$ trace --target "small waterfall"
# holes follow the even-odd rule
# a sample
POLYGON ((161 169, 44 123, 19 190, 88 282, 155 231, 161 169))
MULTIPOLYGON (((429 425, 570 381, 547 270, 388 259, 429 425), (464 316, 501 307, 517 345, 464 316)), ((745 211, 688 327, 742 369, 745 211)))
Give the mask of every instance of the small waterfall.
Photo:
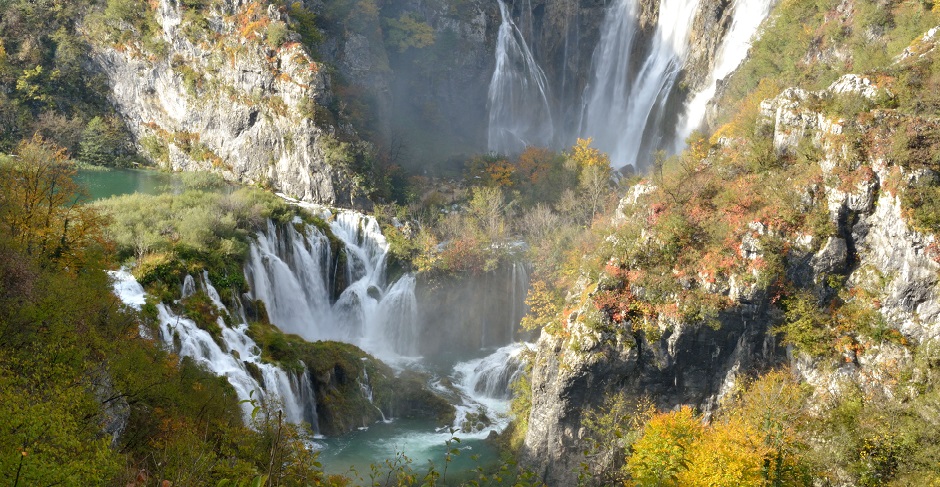
POLYGON ((608 153, 615 168, 630 165, 637 167, 647 164, 646 157, 661 144, 663 118, 679 72, 682 68, 688 50, 690 30, 699 4, 699 0, 660 0, 658 21, 655 33, 647 50, 639 50, 638 0, 618 0, 607 12, 601 31, 601 37, 593 58, 593 74, 585 91, 585 98, 580 131, 583 137, 593 137, 596 147, 608 153), (644 58, 638 62, 634 55, 639 51, 644 53, 644 58))
MULTIPOLYGON (((502 21, 498 35, 496 53, 496 67, 490 82, 488 100, 489 119, 488 134, 488 147, 490 151, 507 154, 519 153, 527 146, 554 146, 554 126, 548 92, 549 86, 545 75, 532 54, 521 31, 513 22, 510 11, 503 0, 498 0, 502 21)), ((531 35, 531 11, 526 11, 523 16, 523 24, 531 35)))
POLYGON ((510 311, 508 319, 508 333, 509 343, 515 342, 515 337, 516 329, 520 322, 527 312, 525 301, 528 293, 529 283, 528 271, 524 263, 513 262, 512 267, 512 273, 510 295, 511 299, 509 309, 510 311))
POLYGON ((387 423, 392 420, 387 419, 380 407, 374 403, 374 395, 368 373, 365 367, 362 368, 362 376, 357 380, 363 397, 367 399, 380 414, 383 422, 387 423))
POLYGON ((456 417, 452 428, 468 433, 484 434, 491 429, 500 430, 506 426, 510 419, 508 415, 511 393, 510 386, 524 370, 523 351, 532 349, 533 345, 525 343, 515 343, 501 348, 488 356, 456 364, 454 368, 454 384, 463 396, 461 404, 456 405, 456 417), (485 417, 491 424, 481 421, 481 416, 485 417))
POLYGON ((331 303, 332 288, 329 284, 333 274, 328 238, 315 227, 296 220, 293 225, 277 226, 269 222, 267 231, 258 235, 250 250, 250 256, 245 271, 252 293, 251 297, 264 302, 271 322, 287 333, 297 334, 308 340, 336 340, 354 344, 373 354, 388 359, 416 355, 419 335, 417 326, 414 276, 407 275, 390 285, 386 284, 385 267, 388 245, 375 218, 344 211, 337 214, 331 225, 331 232, 344 243, 345 269, 334 270, 344 273, 347 285, 335 302, 331 303))
POLYGON ((522 372, 524 363, 520 359, 521 353, 532 346, 528 344, 515 343, 502 347, 489 356, 460 363, 453 368, 456 374, 458 387, 474 399, 493 399, 508 400, 510 396, 510 385, 522 372))
MULTIPOLYGON (((161 340, 181 357, 189 357, 215 374, 226 377, 235 390, 239 400, 244 401, 241 405, 246 422, 250 422, 254 405, 249 401, 258 401, 281 409, 290 423, 309 423, 315 434, 319 432, 316 414, 316 399, 308 372, 304 370, 299 376, 283 370, 274 365, 262 362, 259 347, 246 333, 248 325, 244 322, 231 328, 220 315, 217 322, 221 332, 221 343, 217 342, 208 332, 199 328, 194 321, 184 316, 176 315, 166 304, 157 305, 161 340), (249 371, 249 363, 259 371, 262 383, 258 382, 249 371)), ((113 287, 116 295, 126 304, 138 310, 145 301, 145 291, 130 273, 123 269, 109 273, 115 281, 113 287)), ((230 315, 205 271, 201 277, 200 286, 221 313, 230 315)), ((189 297, 197 292, 196 280, 188 274, 184 281, 183 290, 189 297)))
POLYGON ((196 290, 195 280, 192 276, 187 274, 184 279, 181 289, 181 299, 185 299, 195 294, 196 290))
POLYGON ((760 26, 769 14, 776 0, 735 0, 732 6, 732 23, 719 49, 713 69, 710 75, 710 81, 708 85, 694 96, 686 105, 685 112, 680 123, 680 136, 676 141, 678 151, 687 137, 702 124, 708 104, 715 95, 718 82, 733 72, 745 59, 760 26))

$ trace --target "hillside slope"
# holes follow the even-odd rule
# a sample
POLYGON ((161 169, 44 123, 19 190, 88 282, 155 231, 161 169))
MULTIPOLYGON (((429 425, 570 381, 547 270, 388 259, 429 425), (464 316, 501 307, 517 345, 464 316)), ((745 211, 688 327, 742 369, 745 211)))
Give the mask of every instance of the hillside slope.
MULTIPOLYGON (((642 452, 636 439, 654 423, 621 424, 623 435, 598 444, 597 416, 611 412, 612 397, 628 404, 652 403, 660 412, 690 405, 712 420, 711 432, 727 426, 743 391, 764 372, 785 366, 789 377, 809 388, 810 394, 797 401, 805 415, 786 418, 787 429, 800 427, 798 463, 815 478, 838 484, 871 485, 937 475, 931 454, 938 426, 935 352, 940 330, 936 206, 938 175, 935 95, 936 29, 918 38, 896 59, 886 55, 872 65, 856 60, 864 76, 822 72, 810 56, 833 39, 827 37, 837 24, 845 28, 842 47, 829 45, 823 51, 851 56, 852 27, 865 27, 873 48, 895 45, 908 4, 892 4, 889 27, 874 34, 863 18, 868 2, 831 2, 831 8, 783 1, 763 34, 763 41, 779 39, 796 13, 819 22, 814 49, 787 74, 748 87, 747 96, 719 118, 727 122, 711 140, 695 135, 685 153, 656 165, 650 178, 634 185, 597 247, 583 258, 581 276, 553 325, 543 329, 531 374, 531 406, 523 450, 531 465, 551 484, 573 484, 581 471, 600 484, 622 474, 636 481, 642 452), (805 424, 830 424, 852 401, 862 401, 842 429, 810 430, 805 424), (776 88, 780 81, 803 84, 806 88, 776 88), (835 79, 816 92, 812 88, 827 79, 835 79), (908 417, 923 425, 912 432, 908 417)), ((724 87, 738 90, 747 84, 739 78, 760 72, 766 46, 757 44, 750 59, 724 87)), ((687 467, 676 470, 670 478, 681 478, 687 467)), ((917 14, 929 23, 930 12, 917 14)))

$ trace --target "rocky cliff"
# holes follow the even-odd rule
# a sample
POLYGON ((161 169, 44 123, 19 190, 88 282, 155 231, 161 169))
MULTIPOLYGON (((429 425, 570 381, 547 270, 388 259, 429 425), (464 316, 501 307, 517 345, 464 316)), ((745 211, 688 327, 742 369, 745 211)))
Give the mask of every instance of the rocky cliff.
POLYGON ((94 34, 92 58, 111 84, 110 97, 146 156, 163 167, 174 170, 200 170, 218 172, 228 180, 268 187, 302 200, 346 206, 363 202, 334 137, 336 129, 320 124, 318 113, 331 100, 330 81, 322 64, 314 61, 296 36, 287 29, 287 13, 269 2, 217 1, 201 7, 183 5, 177 0, 161 0, 142 14, 146 18, 137 25, 125 20, 111 26, 112 35, 94 34), (154 23, 158 30, 150 40, 143 26, 154 23))
MULTIPOLYGON (((940 337, 940 305, 937 285, 940 268, 936 255, 936 238, 915 219, 910 196, 934 183, 936 164, 914 160, 910 154, 931 146, 930 129, 935 121, 898 109, 891 88, 864 76, 846 75, 819 92, 791 88, 760 104, 753 137, 768 141, 768 157, 782 162, 773 171, 793 171, 802 163, 806 179, 792 174, 785 180, 799 214, 808 215, 818 208, 823 222, 797 229, 773 215, 739 223, 732 259, 743 264, 735 271, 714 273, 706 260, 695 262, 689 278, 681 264, 671 263, 677 284, 664 300, 682 309, 697 291, 701 302, 721 302, 707 327, 705 322, 669 313, 651 314, 645 306, 656 307, 649 279, 631 277, 649 268, 616 251, 599 279, 583 279, 568 297, 570 313, 559 328, 541 333, 531 375, 532 403, 524 449, 529 464, 552 485, 574 485, 581 462, 597 462, 582 455, 589 447, 583 420, 587 411, 598 408, 609 395, 623 393, 633 400, 649 398, 662 410, 689 404, 706 413, 716 410, 743 376, 785 364, 820 397, 830 397, 850 383, 866 391, 890 390, 900 370, 910 370, 917 347, 928 346, 940 337), (813 338, 797 338, 798 330, 781 325, 806 318, 780 299, 803 293, 822 310, 805 332, 813 338), (610 305, 612 294, 630 299, 610 305), (813 342, 829 351, 810 352, 813 342), (779 267, 767 262, 779 254, 779 267)), ((644 247, 662 250, 665 238, 654 222, 668 209, 653 195, 659 190, 649 183, 639 185, 622 201, 615 227, 646 228, 638 233, 612 231, 608 240, 616 250, 625 238, 639 239, 644 247)), ((682 184, 696 185, 696 175, 716 169, 726 185, 741 181, 720 160, 744 139, 724 138, 716 144, 682 184)), ((893 75, 916 69, 917 60, 933 54, 933 36, 928 34, 890 68, 893 75)), ((671 198, 684 198, 673 187, 671 198)), ((708 211, 692 204, 693 212, 708 211)))
MULTIPOLYGON (((323 57, 338 68, 350 93, 363 99, 368 115, 361 117, 360 125, 370 127, 377 139, 408 154, 398 162, 406 164, 437 164, 455 155, 474 153, 485 149, 488 118, 487 93, 495 65, 495 52, 501 19, 497 3, 478 0, 435 2, 413 0, 401 2, 374 2, 377 15, 359 15, 354 22, 324 6, 319 7, 332 22, 320 51, 323 57)), ((585 94, 603 25, 611 4, 589 0, 534 0, 530 2, 507 2, 510 14, 548 82, 551 108, 559 140, 579 132, 585 94)), ((689 41, 692 45, 678 85, 672 95, 674 112, 680 110, 686 94, 706 87, 720 45, 730 25, 733 11, 728 0, 708 0, 699 3, 689 41)), ((637 71, 641 67, 656 30, 660 5, 659 0, 643 0, 637 4, 640 31, 632 46, 630 55, 637 71)))

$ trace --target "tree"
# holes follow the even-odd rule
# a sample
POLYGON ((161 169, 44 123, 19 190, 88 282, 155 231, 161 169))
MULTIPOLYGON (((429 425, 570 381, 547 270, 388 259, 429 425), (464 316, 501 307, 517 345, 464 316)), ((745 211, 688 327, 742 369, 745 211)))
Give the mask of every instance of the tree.
POLYGON ((82 163, 99 166, 121 166, 124 159, 120 135, 112 123, 97 116, 91 119, 82 132, 77 159, 82 163))
POLYGON ((390 18, 385 20, 388 29, 387 34, 389 44, 397 48, 398 52, 403 52, 410 48, 420 49, 428 47, 433 45, 435 41, 435 30, 428 24, 407 14, 402 14, 398 19, 390 18))
POLYGON ((540 243, 549 238, 561 224, 561 218, 555 213, 545 204, 539 203, 523 215, 521 223, 522 229, 527 237, 529 242, 536 244, 540 243))
POLYGON ((519 325, 528 330, 536 330, 551 324, 564 318, 561 314, 563 302, 563 298, 556 292, 549 288, 543 280, 534 280, 532 284, 527 296, 525 303, 530 309, 519 325))
POLYGON ((572 147, 570 156, 579 169, 579 183, 591 204, 592 212, 592 222, 595 218, 603 198, 610 189, 611 170, 609 157, 598 149, 591 147, 592 139, 579 139, 576 144, 572 147))
POLYGON ((690 407, 682 407, 679 411, 654 415, 643 429, 643 435, 634 445, 634 452, 626 464, 636 486, 676 486, 681 485, 678 480, 680 474, 685 468, 686 461, 693 444, 702 437, 704 430, 700 420, 695 416, 690 407))
POLYGON ((592 221, 596 217, 598 210, 602 208, 603 199, 610 189, 610 184, 611 170, 609 166, 605 167, 601 166, 592 165, 582 168, 580 179, 580 186, 585 193, 591 205, 592 213, 592 221))
POLYGON ((497 156, 480 156, 471 160, 468 166, 466 177, 471 185, 476 186, 499 187, 512 187, 515 183, 516 171, 516 167, 504 158, 497 156))
POLYGON ((105 220, 91 208, 82 204, 82 189, 72 180, 75 173, 74 166, 62 150, 46 142, 37 135, 31 140, 21 143, 17 149, 17 155, 0 159, 0 227, 18 250, 45 263, 55 263, 64 268, 78 269, 90 252, 104 244, 100 233, 105 220))
POLYGON ((477 187, 474 191, 470 204, 469 213, 476 222, 486 238, 492 242, 503 239, 506 235, 505 211, 506 207, 502 190, 497 187, 477 187))
POLYGON ((687 465, 677 476, 678 483, 683 486, 734 487, 759 487, 767 485, 762 471, 764 464, 764 460, 769 454, 769 449, 761 440, 759 432, 753 427, 734 417, 729 420, 710 426, 702 437, 692 445, 686 457, 687 465))

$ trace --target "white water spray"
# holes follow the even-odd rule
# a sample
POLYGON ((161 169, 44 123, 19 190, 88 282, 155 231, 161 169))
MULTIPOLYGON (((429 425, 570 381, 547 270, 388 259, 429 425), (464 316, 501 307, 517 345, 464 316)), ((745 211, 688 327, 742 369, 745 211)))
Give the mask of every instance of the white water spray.
POLYGON ((688 51, 690 30, 699 4, 699 0, 660 0, 659 19, 654 37, 643 60, 634 59, 640 32, 637 0, 619 0, 609 9, 603 25, 601 37, 593 58, 593 74, 585 91, 585 99, 581 125, 581 137, 593 137, 595 146, 608 153, 615 167, 644 165, 650 152, 659 145, 662 134, 661 125, 679 72, 682 68, 688 51))
POLYGON ((510 385, 516 381, 524 369, 523 351, 532 350, 533 345, 525 343, 514 343, 500 348, 488 356, 456 364, 454 368, 454 383, 463 397, 461 404, 456 405, 456 416, 453 428, 467 432, 481 434, 491 429, 500 430, 508 424, 509 401, 511 397, 510 385), (473 422, 473 415, 484 412, 493 423, 480 432, 466 423, 473 422))
MULTIPOLYGON (((543 71, 536 61, 526 42, 524 35, 513 22, 509 9, 503 1, 499 0, 502 22, 499 30, 496 53, 496 66, 490 83, 488 101, 489 118, 488 135, 488 147, 490 151, 506 154, 519 153, 528 146, 541 146, 548 147, 554 145, 554 126, 548 92, 549 84, 543 71)), ((528 13, 529 25, 532 13, 528 13)))
POLYGON ((355 344, 366 351, 387 360, 416 355, 419 336, 413 276, 407 275, 390 285, 386 284, 385 267, 388 245, 375 219, 357 213, 344 211, 337 214, 330 226, 332 233, 344 243, 345 268, 332 268, 329 240, 319 229, 296 220, 293 225, 277 226, 270 222, 266 233, 258 233, 256 241, 251 247, 246 273, 254 298, 264 302, 271 322, 283 331, 300 335, 308 340, 334 340, 355 344), (330 299, 338 277, 342 277, 347 286, 333 304, 330 299))
MULTIPOLYGON (((316 400, 308 370, 300 374, 291 374, 273 365, 261 362, 260 349, 246 333, 248 324, 242 323, 233 327, 227 326, 222 315, 218 319, 217 324, 221 330, 221 343, 214 340, 210 333, 200 328, 193 320, 176 314, 166 304, 157 304, 160 339, 181 357, 188 357, 218 376, 226 377, 239 398, 246 422, 250 422, 254 406, 251 402, 264 403, 281 409, 290 423, 309 423, 314 432, 318 432, 318 423, 316 413, 316 400), (261 376, 261 383, 250 373, 248 364, 256 368, 261 376)), ((114 281, 113 287, 116 295, 127 305, 139 310, 145 301, 146 296, 142 287, 130 273, 123 269, 109 273, 114 281)), ((215 305, 220 314, 229 314, 208 278, 208 274, 204 272, 199 286, 215 305)), ((196 280, 187 274, 183 287, 184 292, 190 297, 197 292, 196 280)))
POLYGON ((708 104, 715 95, 718 82, 736 70, 746 57, 760 26, 769 14, 776 0, 735 0, 732 9, 733 20, 717 54, 715 64, 711 73, 709 84, 688 101, 680 124, 679 135, 676 140, 677 145, 676 150, 680 150, 685 140, 692 132, 700 127, 704 119, 708 104))

